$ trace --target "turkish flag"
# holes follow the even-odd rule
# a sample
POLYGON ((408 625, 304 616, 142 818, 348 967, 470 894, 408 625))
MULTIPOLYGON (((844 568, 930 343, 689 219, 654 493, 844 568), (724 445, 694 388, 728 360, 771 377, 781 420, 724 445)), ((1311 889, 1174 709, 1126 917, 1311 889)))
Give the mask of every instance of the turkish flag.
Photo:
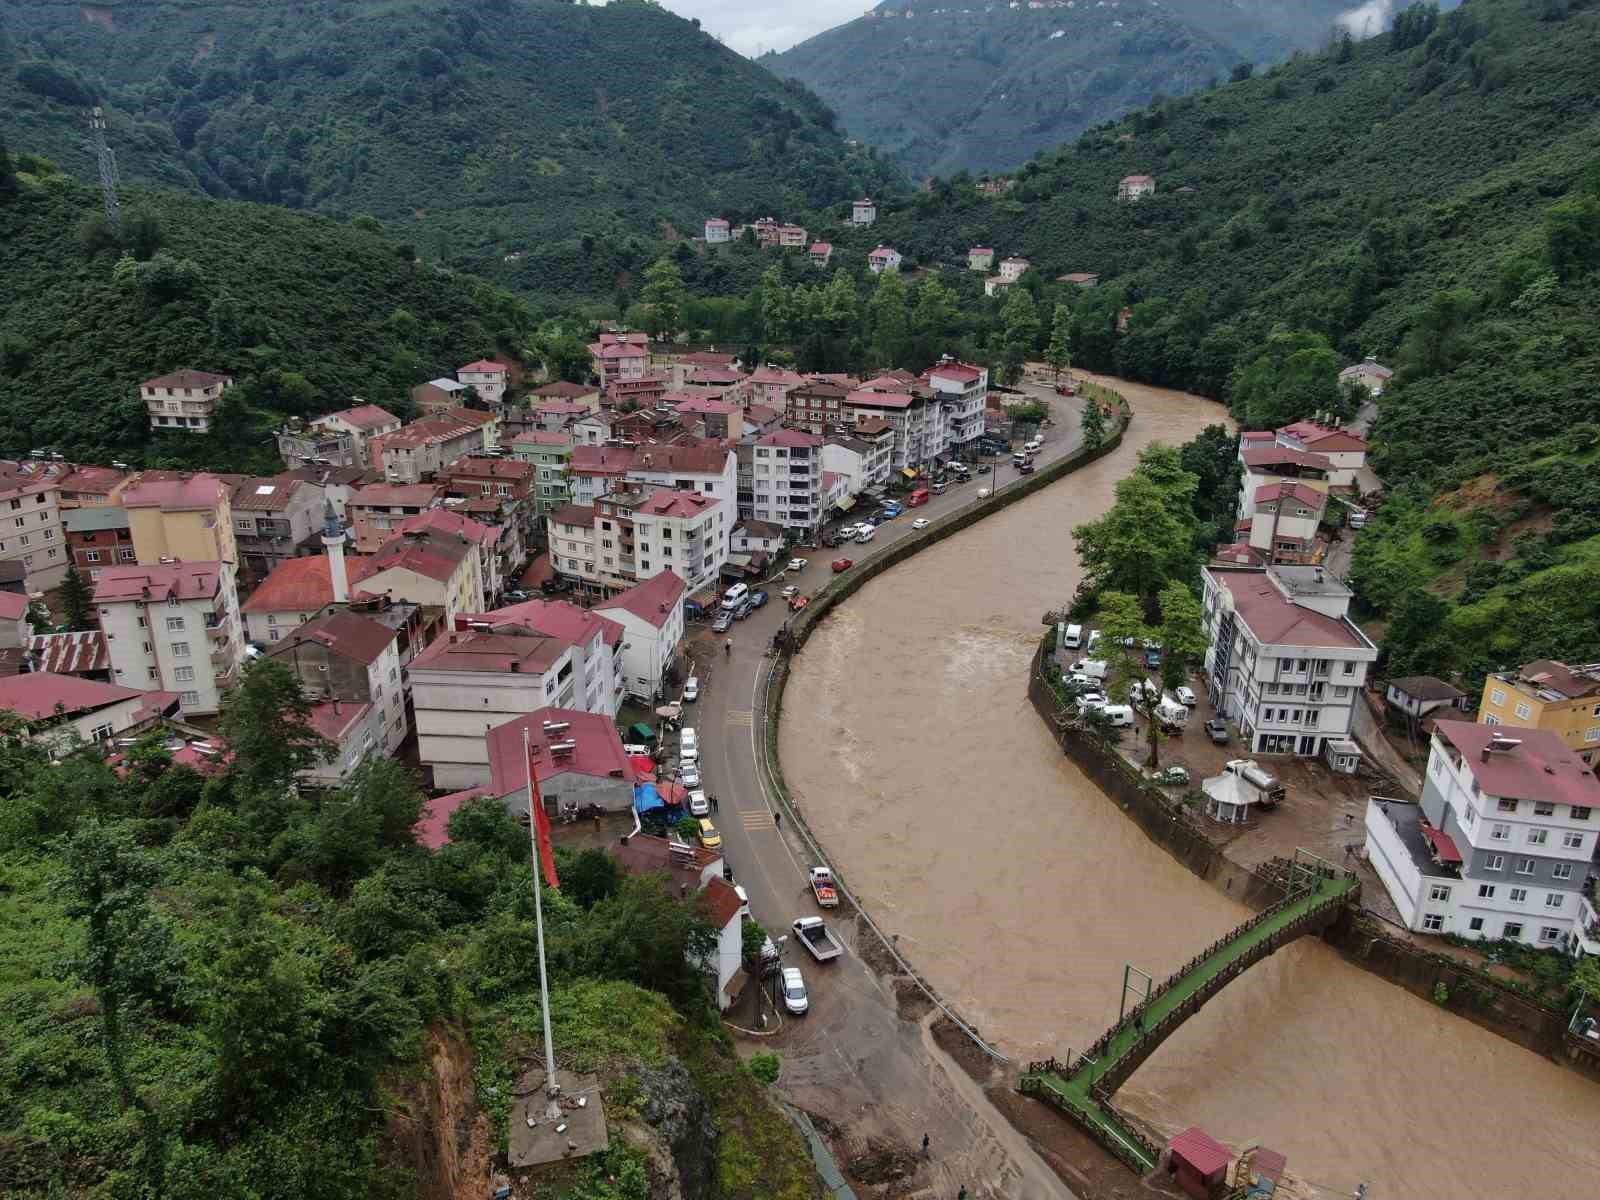
POLYGON ((536 831, 539 857, 546 881, 551 888, 559 889, 559 882, 553 852, 550 821, 539 791, 536 766, 531 748, 528 753, 528 775, 530 795, 530 806, 536 831))

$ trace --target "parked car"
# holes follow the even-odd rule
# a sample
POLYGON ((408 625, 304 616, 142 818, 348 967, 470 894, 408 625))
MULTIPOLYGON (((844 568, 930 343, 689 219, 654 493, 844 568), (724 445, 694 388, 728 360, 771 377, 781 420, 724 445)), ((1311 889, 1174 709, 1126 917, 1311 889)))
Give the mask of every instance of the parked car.
POLYGON ((690 675, 685 682, 682 697, 683 703, 695 703, 699 697, 700 684, 697 676, 690 675))
POLYGON ((780 596, 786 600, 792 598, 800 593, 800 588, 796 585, 788 585, 781 590, 780 596))
POLYGON ((921 530, 927 528, 931 522, 927 519, 923 518, 918 518, 912 522, 912 530, 921 530))
POLYGON ((796 557, 789 560, 787 564, 786 570, 791 571, 804 571, 808 565, 808 559, 796 557))
POLYGON ((1213 743, 1219 745, 1226 745, 1230 740, 1230 736, 1226 721, 1219 719, 1213 719, 1205 722, 1205 732, 1213 743))
POLYGON ((865 544, 871 541, 875 537, 876 529, 870 526, 866 529, 857 535, 856 541, 860 544, 865 544))
POLYGON ((702 846, 711 849, 721 847, 722 839, 711 820, 702 817, 699 821, 699 839, 702 846))
POLYGON ((712 625, 712 630, 717 633, 722 633, 729 630, 733 621, 733 617, 731 613, 725 612, 721 612, 712 625))
POLYGON ((698 740, 696 727, 684 726, 681 731, 679 737, 681 752, 698 752, 698 740))
POLYGON ((692 791, 698 789, 702 786, 702 780, 697 762, 681 765, 678 781, 681 786, 692 791))
POLYGON ((508 603, 523 603, 531 598, 530 594, 523 590, 515 589, 504 592, 503 600, 508 603))
POLYGON ((689 793, 688 811, 691 816, 698 818, 708 817, 711 810, 708 798, 703 790, 697 789, 689 793))
POLYGON ((1197 697, 1193 690, 1186 686, 1180 686, 1173 691, 1176 699, 1181 703, 1189 707, 1193 707, 1197 705, 1197 697))
POLYGON ((1018 474, 1027 475, 1034 473, 1036 469, 1032 462, 1025 462, 1018 467, 1018 474))
POLYGON ((833 560, 831 564, 832 570, 836 573, 842 572, 849 569, 854 565, 853 560, 847 557, 841 557, 833 560))
POLYGON ((764 606, 768 601, 768 593, 763 590, 759 590, 752 593, 749 599, 752 609, 758 609, 764 606))
POLYGON ((803 1015, 808 1011, 809 1005, 807 992, 801 971, 796 967, 785 967, 782 972, 782 986, 785 1008, 793 1015, 803 1015))
POLYGON ((1102 692, 1091 690, 1081 693, 1077 698, 1077 704, 1080 712, 1085 712, 1090 709, 1104 706, 1108 699, 1102 692))
POLYGON ((1154 778, 1156 783, 1165 786, 1183 786, 1188 784, 1190 780, 1189 772, 1182 765, 1171 765, 1157 772, 1154 778))
POLYGON ((746 598, 733 613, 735 620, 743 620, 751 614, 755 609, 755 605, 751 597, 746 598))

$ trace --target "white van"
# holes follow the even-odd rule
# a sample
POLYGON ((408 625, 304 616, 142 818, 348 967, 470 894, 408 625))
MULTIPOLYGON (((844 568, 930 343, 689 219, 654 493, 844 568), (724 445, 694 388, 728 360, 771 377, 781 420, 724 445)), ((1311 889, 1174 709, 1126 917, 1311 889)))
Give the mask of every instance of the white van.
POLYGON ((864 544, 872 541, 877 531, 874 527, 868 526, 858 533, 855 539, 858 544, 864 544))
POLYGON ((1070 671, 1074 673, 1080 673, 1102 681, 1107 677, 1108 671, 1107 663, 1103 660, 1089 659, 1085 658, 1079 660, 1071 665, 1070 671))
POLYGON ((748 586, 743 583, 737 583, 728 589, 724 594, 721 608, 725 611, 732 611, 738 608, 749 592, 748 586))
POLYGON ((1039 451, 1042 447, 1042 438, 1036 437, 1025 443, 1024 450, 1030 454, 1039 451))
POLYGON ((1132 708, 1127 705, 1102 705, 1098 710, 1106 719, 1108 724, 1114 727, 1131 727, 1134 723, 1134 716, 1132 708))
POLYGON ((1083 631, 1081 625, 1075 624, 1068 624, 1065 629, 1063 640, 1063 644, 1066 648, 1075 650, 1081 648, 1083 637, 1083 631))

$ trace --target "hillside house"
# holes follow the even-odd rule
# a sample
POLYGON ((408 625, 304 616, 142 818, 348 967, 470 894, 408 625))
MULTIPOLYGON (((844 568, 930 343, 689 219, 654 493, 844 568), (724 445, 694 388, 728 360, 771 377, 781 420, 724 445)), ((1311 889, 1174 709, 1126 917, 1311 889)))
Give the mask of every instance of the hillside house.
POLYGON ((623 668, 627 693, 647 702, 666 695, 667 683, 676 677, 684 634, 684 599, 688 591, 682 578, 669 568, 596 606, 594 612, 623 626, 626 635, 622 644, 623 668))
POLYGON ((999 274, 1002 279, 1008 282, 1016 282, 1031 266, 1030 260, 1017 256, 1013 256, 1001 261, 999 268, 999 274))
POLYGON ((972 271, 986 271, 990 269, 994 260, 995 250, 990 247, 978 246, 970 248, 967 253, 967 268, 972 271))
POLYGON ((1331 487, 1348 487, 1356 484, 1360 473, 1366 465, 1369 444, 1364 438, 1348 429, 1312 420, 1303 420, 1274 431, 1278 445, 1321 455, 1330 463, 1328 479, 1331 487))
POLYGON ((457 378, 464 386, 473 388, 484 403, 492 405, 500 404, 504 399, 509 386, 510 372, 509 365, 492 360, 480 359, 458 369, 457 378))
POLYGON ((809 251, 809 259, 813 266, 824 268, 828 266, 833 252, 833 247, 831 243, 819 241, 811 245, 809 251))
POLYGON ((463 405, 467 386, 449 377, 440 377, 424 383, 416 385, 409 391, 419 416, 431 416, 463 405))
POLYGON ((990 297, 1006 292, 1016 282, 997 274, 985 278, 984 285, 985 296, 990 297))
POLYGON ((388 483, 414 485, 431 479, 447 464, 465 455, 496 447, 498 432, 495 414, 479 410, 456 408, 412 423, 395 432, 373 438, 370 443, 373 467, 381 472, 388 483))
POLYGON ((790 390, 804 385, 807 381, 805 377, 794 371, 784 368, 765 365, 754 371, 744 383, 743 388, 747 404, 762 404, 783 411, 786 406, 786 398, 790 390))
POLYGON ((570 499, 569 470, 574 447, 574 438, 570 433, 536 430, 521 435, 510 444, 513 457, 534 466, 536 496, 535 517, 541 519, 570 499))
POLYGON ((1362 362, 1345 368, 1339 374, 1340 383, 1349 383, 1361 386, 1374 398, 1382 396, 1393 374, 1392 370, 1382 365, 1372 356, 1366 356, 1362 362))
POLYGON ((742 408, 730 401, 697 394, 669 393, 663 399, 663 404, 670 404, 677 419, 684 427, 708 439, 723 441, 736 441, 742 436, 744 425, 742 408))
POLYGON ((875 222, 877 214, 876 203, 869 198, 863 198, 853 201, 851 220, 852 224, 858 226, 868 226, 875 222))
POLYGON ((1513 670, 1491 673, 1485 680, 1477 718, 1483 724, 1513 728, 1539 729, 1555 734, 1586 763, 1594 765, 1600 755, 1600 663, 1572 665, 1553 660, 1536 660, 1513 670))
POLYGON ((704 226, 704 239, 707 244, 718 244, 727 243, 730 239, 730 224, 728 220, 718 217, 705 219, 704 226))
POLYGON ((1318 541, 1318 531, 1327 502, 1327 494, 1300 483, 1284 481, 1257 488, 1253 501, 1253 515, 1236 524, 1236 534, 1260 554, 1260 560, 1276 564, 1316 565, 1321 559, 1326 544, 1318 541))
POLYGON ((1157 184, 1155 177, 1145 174, 1128 175, 1119 181, 1117 199, 1120 202, 1133 202, 1155 193, 1157 184))
POLYGON ((368 467, 371 463, 369 444, 372 438, 397 431, 403 426, 400 419, 377 405, 363 404, 316 418, 307 425, 294 418, 276 435, 280 455, 290 470, 313 465, 336 467, 368 467))
POLYGON ((778 245, 782 248, 804 248, 809 240, 806 228, 791 224, 784 224, 778 228, 778 245))
MULTIPOLYGON (((520 548, 517 562, 508 562, 506 554, 508 544, 500 527, 471 515, 472 505, 466 514, 449 507, 431 509, 402 520, 398 527, 398 533, 412 539, 419 538, 449 544, 455 541, 465 542, 471 549, 469 556, 474 565, 461 577, 464 587, 459 608, 446 604, 447 616, 453 618, 456 612, 467 610, 475 603, 488 608, 488 601, 499 597, 504 588, 507 572, 520 565, 520 548), (474 577, 484 600, 478 601, 471 581, 474 577)), ((381 552, 374 562, 381 562, 381 552)))
POLYGON ((182 431, 192 433, 210 432, 224 391, 234 383, 231 376, 189 369, 183 369, 143 382, 140 386, 140 393, 153 431, 182 431))
POLYGON ((177 693, 185 717, 217 713, 223 692, 233 684, 245 656, 246 642, 240 620, 231 563, 212 561, 146 565, 121 565, 105 569, 95 585, 94 603, 112 658, 112 679, 123 686, 153 688, 177 693))
POLYGON ((1385 684, 1385 701, 1399 712, 1413 718, 1422 719, 1444 710, 1462 710, 1467 699, 1462 691, 1433 676, 1423 675, 1390 679, 1385 684))
POLYGON ((603 390, 619 381, 637 380, 646 374, 649 365, 650 353, 646 342, 610 340, 603 336, 600 341, 589 346, 592 369, 603 390))
POLYGON ((868 254, 868 269, 874 274, 879 274, 885 271, 898 271, 903 260, 899 252, 890 247, 880 245, 868 254))
POLYGON ((1070 272, 1058 277, 1057 282, 1068 283, 1081 288, 1092 288, 1099 283, 1100 277, 1099 273, 1085 272, 1070 272))

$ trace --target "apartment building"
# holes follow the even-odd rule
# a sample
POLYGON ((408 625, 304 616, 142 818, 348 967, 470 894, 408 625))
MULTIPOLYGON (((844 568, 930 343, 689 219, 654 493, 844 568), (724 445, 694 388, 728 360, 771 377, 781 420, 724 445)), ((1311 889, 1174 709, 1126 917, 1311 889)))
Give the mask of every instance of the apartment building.
POLYGON ((337 467, 368 467, 372 465, 371 439, 399 431, 403 427, 400 418, 377 405, 363 403, 316 418, 308 425, 293 419, 277 436, 280 455, 291 470, 314 465, 337 467))
POLYGON ((575 687, 575 706, 585 711, 615 716, 627 692, 622 651, 626 630, 617 622, 566 601, 537 599, 507 606, 482 614, 460 616, 455 619, 458 629, 473 627, 481 623, 493 628, 512 624, 572 643, 579 652, 575 659, 579 672, 575 687))
MULTIPOLYGON (((464 542, 472 548, 471 553, 475 566, 471 574, 478 579, 484 601, 479 607, 488 607, 488 602, 498 597, 504 589, 508 568, 519 565, 506 560, 501 527, 471 518, 448 507, 429 510, 402 521, 398 528, 399 533, 415 538, 421 536, 448 541, 453 538, 464 542)), ((460 608, 451 608, 450 615, 472 608, 470 588, 460 608)))
POLYGON ((513 457, 534 467, 535 514, 540 520, 571 499, 569 472, 575 442, 574 437, 568 432, 533 430, 520 435, 509 444, 513 457))
POLYGON ((665 696, 681 662, 684 631, 684 600, 688 591, 684 579, 670 569, 660 571, 655 575, 595 606, 596 613, 621 625, 625 631, 621 652, 627 693, 646 702, 665 696))
POLYGON ((650 355, 647 335, 641 332, 600 333, 597 342, 589 345, 592 373, 599 379, 602 390, 609 389, 614 383, 638 379, 648 374, 650 355))
MULTIPOLYGON (((972 453, 985 427, 985 409, 989 386, 988 369, 948 358, 927 372, 925 377, 934 399, 942 409, 944 420, 944 438, 932 454, 949 453, 958 457, 972 453)), ((1027 261, 1007 259, 1009 263, 1027 261)))
POLYGON ((1319 538, 1319 530, 1328 500, 1327 493, 1296 482, 1279 482, 1265 485, 1257 489, 1252 502, 1252 515, 1236 524, 1236 535, 1255 552, 1251 558, 1257 563, 1317 565, 1326 551, 1326 541, 1319 538))
POLYGON ((223 393, 234 382, 230 376, 183 368, 173 373, 148 380, 140 385, 140 393, 153 431, 182 431, 192 433, 208 433, 212 428, 223 393))
POLYGON ((8 564, 20 575, 23 589, 30 593, 47 591, 58 586, 65 577, 70 557, 60 503, 60 484, 54 473, 40 470, 33 463, 5 464, 6 469, 0 471, 0 564, 8 564))
POLYGON ((589 594, 606 595, 630 588, 664 570, 679 572, 692 589, 716 585, 727 556, 734 515, 726 505, 703 493, 641 488, 608 493, 589 505, 567 505, 546 520, 552 565, 560 575, 576 582, 589 594))
POLYGON ((249 581, 262 579, 281 563, 308 553, 319 553, 325 504, 321 487, 291 476, 249 478, 235 487, 231 501, 234 536, 240 558, 240 575, 249 581))
POLYGON ((818 435, 799 430, 781 429, 756 439, 752 451, 752 493, 751 512, 742 515, 781 526, 797 536, 811 535, 822 524, 826 506, 823 488, 823 439, 818 435))
POLYGON ((1346 615, 1353 591, 1321 568, 1297 566, 1259 568, 1211 565, 1202 569, 1204 622, 1210 644, 1203 664, 1209 693, 1220 714, 1238 724, 1244 745, 1251 753, 1325 757, 1336 769, 1354 771, 1360 757, 1350 737, 1354 709, 1369 670, 1378 655, 1377 647, 1346 615))
POLYGON ((1600 827, 1600 781, 1557 734, 1537 729, 1509 729, 1461 721, 1440 720, 1434 725, 1420 806, 1373 799, 1366 816, 1366 854, 1409 929, 1476 939, 1508 939, 1540 947, 1589 952, 1584 940, 1593 941, 1593 905, 1584 894, 1600 827))
POLYGON ((413 422, 397 431, 370 439, 372 467, 381 471, 386 482, 400 484, 415 484, 430 480, 448 464, 464 456, 494 448, 497 443, 496 417, 490 412, 458 408, 413 422))
POLYGON ((856 496, 866 489, 887 484, 891 476, 892 436, 870 439, 853 436, 835 435, 827 438, 822 448, 822 470, 840 475, 843 479, 847 496, 856 496))
POLYGON ((496 405, 504 400, 509 384, 510 375, 508 365, 493 360, 481 359, 460 367, 456 373, 458 381, 464 386, 475 389, 480 399, 487 404, 496 405))
POLYGON ((104 569, 95 586, 95 604, 111 658, 113 681, 126 687, 178 692, 185 717, 217 713, 223 692, 235 682, 247 647, 240 621, 231 563, 183 561, 168 564, 115 566, 104 569))
POLYGON ((1477 720, 1485 725, 1538 729, 1555 734, 1587 764, 1593 766, 1600 751, 1600 663, 1573 666, 1553 660, 1536 660, 1512 671, 1492 673, 1485 680, 1477 720))
POLYGON ((376 553, 393 535, 405 520, 436 507, 443 501, 444 487, 431 482, 415 484, 373 483, 352 492, 346 502, 345 512, 358 552, 366 554, 376 553))
POLYGON ((233 481, 210 473, 151 479, 147 476, 121 492, 121 505, 127 512, 137 562, 144 567, 173 562, 190 563, 219 562, 228 564, 230 585, 240 557, 231 517, 233 481))

